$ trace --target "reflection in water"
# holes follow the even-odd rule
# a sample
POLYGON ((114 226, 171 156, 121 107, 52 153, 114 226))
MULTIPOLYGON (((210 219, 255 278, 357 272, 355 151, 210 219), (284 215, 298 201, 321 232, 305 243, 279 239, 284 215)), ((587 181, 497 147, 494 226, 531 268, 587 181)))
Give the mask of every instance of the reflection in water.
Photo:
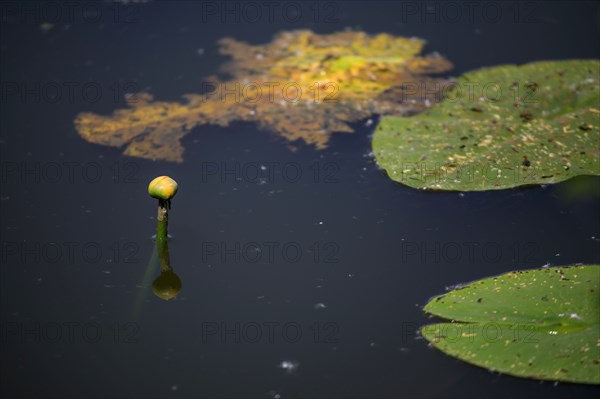
POLYGON ((133 319, 137 320, 140 314, 142 304, 148 297, 148 289, 151 285, 153 293, 160 299, 167 300, 174 298, 180 292, 182 285, 179 276, 175 273, 170 261, 170 256, 167 239, 161 240, 157 239, 156 244, 153 248, 151 256, 143 276, 139 293, 136 299, 133 311, 133 319), (161 274, 156 277, 157 272, 161 274), (155 275, 154 282, 151 281, 155 275))
POLYGON ((595 176, 582 175, 568 180, 558 186, 557 194, 560 200, 567 202, 597 201, 600 197, 600 179, 595 176))
POLYGON ((165 300, 169 300, 175 297, 180 291, 182 286, 180 278, 174 271, 172 265, 171 267, 168 245, 168 239, 165 237, 157 238, 156 243, 160 266, 160 275, 156 277, 152 285, 152 292, 159 298, 165 300))

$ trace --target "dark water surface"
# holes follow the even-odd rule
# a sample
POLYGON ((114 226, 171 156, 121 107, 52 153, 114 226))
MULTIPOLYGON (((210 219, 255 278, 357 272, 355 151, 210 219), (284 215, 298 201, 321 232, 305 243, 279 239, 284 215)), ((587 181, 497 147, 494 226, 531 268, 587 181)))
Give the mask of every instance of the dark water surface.
MULTIPOLYGON (((499 19, 476 8, 472 21, 466 14, 456 23, 438 9, 439 19, 407 12, 425 3, 385 1, 299 2, 300 16, 275 11, 274 18, 252 22, 250 16, 223 13, 221 2, 152 2, 127 6, 89 2, 68 18, 64 4, 59 18, 38 15, 44 6, 31 2, 2 4, 1 55, 2 104, 0 118, 2 266, 0 270, 2 335, 1 367, 2 397, 499 397, 592 397, 597 389, 583 385, 543 383, 500 375, 462 363, 428 347, 414 332, 429 320, 419 307, 449 286, 516 269, 579 263, 599 263, 600 207, 595 199, 567 197, 568 183, 547 187, 464 194, 419 192, 389 180, 370 157, 370 137, 376 124, 357 123, 357 133, 334 135, 330 147, 322 152, 301 144, 293 153, 283 141, 249 123, 235 123, 229 127, 201 126, 184 139, 186 163, 175 164, 123 157, 120 150, 87 143, 77 135, 72 122, 79 112, 109 113, 124 106, 122 95, 133 87, 151 92, 159 100, 177 100, 181 94, 200 92, 202 78, 214 73, 226 57, 219 55, 216 41, 226 35, 253 43, 267 43, 278 31, 307 28, 323 34, 351 28, 427 39, 427 52, 437 51, 455 63, 452 76, 483 66, 551 59, 598 58, 599 11, 597 2, 493 2, 504 15, 499 19), (164 302, 151 295, 149 284, 158 272, 152 259, 156 204, 146 193, 147 182, 161 174, 177 179, 180 189, 171 209, 171 261, 184 286, 176 300, 164 302), (91 82, 103 91, 96 102, 82 87, 91 82), (252 177, 256 166, 265 166, 270 173, 259 182, 252 177), (53 82, 61 86, 59 98, 51 97, 53 82), (55 24, 46 31, 39 26, 49 20, 55 24), (76 84, 71 98, 67 84, 76 84)), ((241 3, 227 2, 235 10, 241 3)))

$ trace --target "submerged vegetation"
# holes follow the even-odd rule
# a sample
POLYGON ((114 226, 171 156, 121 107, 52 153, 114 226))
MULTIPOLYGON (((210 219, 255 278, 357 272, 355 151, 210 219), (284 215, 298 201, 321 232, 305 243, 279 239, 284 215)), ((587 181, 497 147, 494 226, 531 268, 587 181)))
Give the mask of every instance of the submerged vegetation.
POLYGON ((129 156, 177 162, 182 162, 184 149, 179 141, 195 127, 206 124, 226 126, 233 121, 255 122, 289 141, 300 140, 319 149, 326 148, 332 132, 353 132, 350 124, 376 114, 402 115, 424 109, 426 104, 436 102, 435 88, 440 86, 441 79, 429 78, 427 74, 444 72, 451 68, 451 64, 439 55, 420 56, 425 41, 414 38, 396 37, 388 34, 370 35, 363 32, 348 31, 321 35, 305 30, 279 33, 269 44, 252 45, 229 38, 220 40, 221 53, 232 58, 221 70, 232 77, 227 80, 211 79, 212 85, 204 88, 205 93, 184 95, 185 102, 154 101, 149 93, 139 93, 128 97, 130 108, 117 110, 110 117, 85 112, 77 116, 75 124, 80 135, 89 142, 116 147, 125 147, 124 153, 129 156))
POLYGON ((600 302, 598 298, 600 287, 600 266, 554 267, 513 272, 477 281, 431 299, 424 309, 428 313, 450 321, 426 326, 421 329, 422 335, 436 348, 447 354, 481 367, 519 377, 527 377, 545 380, 600 384, 600 302))
POLYGON ((574 61, 536 62, 520 66, 508 65, 482 69, 462 75, 446 94, 446 99, 426 111, 411 117, 383 117, 373 138, 373 148, 378 164, 385 169, 391 179, 411 187, 423 189, 473 191, 510 188, 524 185, 556 183, 578 175, 600 175, 600 60, 585 61, 574 61))

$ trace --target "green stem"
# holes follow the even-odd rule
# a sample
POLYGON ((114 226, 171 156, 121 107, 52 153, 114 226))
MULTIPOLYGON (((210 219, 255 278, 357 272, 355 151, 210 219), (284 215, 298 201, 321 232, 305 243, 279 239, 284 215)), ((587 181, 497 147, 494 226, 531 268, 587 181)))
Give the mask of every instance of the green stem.
POLYGON ((161 240, 167 240, 168 236, 168 201, 159 200, 157 219, 157 234, 156 239, 158 243, 161 240))
POLYGON ((173 270, 170 264, 170 258, 168 246, 168 201, 159 200, 157 220, 157 231, 156 240, 157 250, 160 262, 160 266, 161 272, 169 271, 173 270))

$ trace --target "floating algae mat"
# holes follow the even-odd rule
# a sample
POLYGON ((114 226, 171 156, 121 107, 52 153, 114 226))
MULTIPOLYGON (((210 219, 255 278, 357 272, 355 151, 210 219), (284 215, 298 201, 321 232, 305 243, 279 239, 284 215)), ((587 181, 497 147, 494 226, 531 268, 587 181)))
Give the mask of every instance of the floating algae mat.
POLYGON ((427 102, 433 103, 436 98, 434 90, 413 90, 414 86, 436 88, 442 80, 430 78, 427 74, 444 72, 451 68, 451 64, 439 55, 420 56, 425 41, 385 34, 373 35, 352 31, 321 35, 308 31, 292 31, 278 34, 270 44, 252 45, 231 39, 220 40, 221 53, 231 56, 232 60, 222 67, 222 71, 231 75, 233 79, 224 81, 215 80, 214 86, 202 94, 186 94, 184 102, 155 101, 149 93, 140 93, 130 97, 130 108, 117 110, 110 117, 85 112, 77 116, 75 124, 80 135, 89 142, 116 147, 125 147, 124 153, 129 156, 178 162, 182 162, 184 150, 179 140, 195 127, 205 124, 226 126, 233 121, 252 121, 290 141, 301 140, 319 149, 326 148, 332 132, 353 132, 350 124, 375 114, 402 115, 424 109, 427 102), (407 81, 411 84, 411 90, 406 90, 407 81))
POLYGON ((471 191, 501 189, 525 185, 555 183, 580 175, 600 175, 600 60, 574 61, 536 62, 520 66, 508 65, 482 69, 462 75, 444 94, 446 98, 426 111, 411 117, 383 117, 374 135, 373 148, 377 161, 391 179, 411 187, 422 189, 471 191))
POLYGON ((516 376, 548 380, 595 384, 600 384, 600 302, 598 298, 600 287, 600 265, 555 267, 512 272, 495 277, 480 280, 431 299, 424 309, 428 313, 444 318, 447 322, 425 326, 421 330, 422 335, 436 348, 447 354, 481 367, 516 376))

